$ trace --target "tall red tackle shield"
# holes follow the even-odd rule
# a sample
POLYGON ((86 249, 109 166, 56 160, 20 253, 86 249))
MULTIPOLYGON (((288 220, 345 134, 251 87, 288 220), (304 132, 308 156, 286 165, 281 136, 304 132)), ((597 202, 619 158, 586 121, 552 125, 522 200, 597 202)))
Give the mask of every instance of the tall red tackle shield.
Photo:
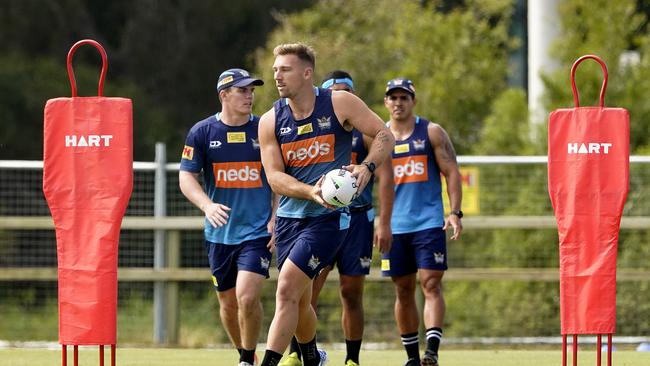
POLYGON ((133 183, 132 122, 132 103, 130 99, 103 96, 104 81, 107 69, 107 58, 103 47, 94 40, 82 40, 73 45, 67 56, 67 67, 72 90, 72 98, 58 98, 47 100, 44 112, 44 151, 43 190, 52 215, 56 231, 58 266, 59 342, 64 345, 93 345, 116 344, 117 284, 118 244, 121 224, 132 190, 133 183), (78 97, 71 59, 80 45, 92 44, 101 54, 103 64, 99 81, 98 96, 88 97, 78 97))
POLYGON ((606 64, 598 56, 586 55, 576 61, 571 70, 571 79, 575 108, 557 109, 550 114, 548 136, 548 182, 549 192, 557 223, 559 236, 561 329, 562 334, 611 334, 615 332, 616 318, 616 266, 618 238, 622 213, 629 187, 629 112, 622 108, 610 108, 603 106, 608 77, 606 64), (580 107, 578 93, 575 83, 575 74, 577 66, 586 59, 593 59, 601 65, 604 76, 598 107, 580 107))

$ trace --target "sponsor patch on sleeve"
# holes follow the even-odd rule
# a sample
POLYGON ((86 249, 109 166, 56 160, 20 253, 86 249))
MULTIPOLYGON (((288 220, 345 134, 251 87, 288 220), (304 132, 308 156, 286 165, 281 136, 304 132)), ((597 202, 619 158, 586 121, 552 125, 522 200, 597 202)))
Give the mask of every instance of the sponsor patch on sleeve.
POLYGON ((184 145, 183 151, 182 154, 182 159, 193 160, 193 152, 194 148, 190 146, 184 145))

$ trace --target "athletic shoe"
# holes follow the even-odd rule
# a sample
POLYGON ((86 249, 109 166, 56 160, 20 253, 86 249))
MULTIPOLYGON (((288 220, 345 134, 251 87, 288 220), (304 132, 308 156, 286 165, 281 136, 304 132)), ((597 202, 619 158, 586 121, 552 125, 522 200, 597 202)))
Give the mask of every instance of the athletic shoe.
POLYGON ((404 365, 405 366, 420 366, 420 362, 417 360, 413 358, 409 358, 404 365))
POLYGON ((328 360, 327 353, 325 350, 319 349, 317 350, 320 356, 320 361, 318 365, 319 366, 324 366, 327 362, 328 360))
POLYGON ((421 361, 421 366, 438 366, 438 356, 437 354, 427 350, 425 352, 421 361))
POLYGON ((254 366, 254 365, 244 361, 243 361, 239 363, 238 366, 254 366))
POLYGON ((298 356, 297 352, 293 352, 284 357, 278 365, 279 366, 303 366, 302 362, 298 357, 298 356))
POLYGON ((346 363, 345 362, 345 366, 359 366, 359 364, 349 359, 348 359, 346 363))

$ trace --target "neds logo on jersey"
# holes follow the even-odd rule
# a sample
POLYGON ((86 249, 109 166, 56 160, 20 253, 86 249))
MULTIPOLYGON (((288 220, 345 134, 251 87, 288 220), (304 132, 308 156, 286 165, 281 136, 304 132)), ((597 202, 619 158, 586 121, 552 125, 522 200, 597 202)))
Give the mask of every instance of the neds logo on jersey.
POLYGON ((396 158, 392 160, 394 175, 394 184, 399 184, 417 182, 424 182, 428 180, 427 161, 427 155, 415 155, 413 156, 408 156, 401 158, 396 158))
POLYGON ((285 165, 291 167, 307 166, 313 164, 334 161, 334 150, 335 138, 333 134, 330 134, 283 144, 281 148, 285 165))
POLYGON ((233 162, 213 163, 213 171, 215 179, 215 184, 217 188, 257 188, 262 187, 261 172, 261 162, 233 162))

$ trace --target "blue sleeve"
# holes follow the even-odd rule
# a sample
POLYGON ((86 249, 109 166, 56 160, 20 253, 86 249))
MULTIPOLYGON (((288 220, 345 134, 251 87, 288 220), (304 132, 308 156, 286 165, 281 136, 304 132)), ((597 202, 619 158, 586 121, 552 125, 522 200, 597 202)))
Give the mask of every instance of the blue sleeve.
POLYGON ((183 148, 181 161, 180 164, 180 170, 195 173, 201 172, 203 165, 205 146, 205 139, 203 135, 203 128, 192 128, 188 134, 183 148))

